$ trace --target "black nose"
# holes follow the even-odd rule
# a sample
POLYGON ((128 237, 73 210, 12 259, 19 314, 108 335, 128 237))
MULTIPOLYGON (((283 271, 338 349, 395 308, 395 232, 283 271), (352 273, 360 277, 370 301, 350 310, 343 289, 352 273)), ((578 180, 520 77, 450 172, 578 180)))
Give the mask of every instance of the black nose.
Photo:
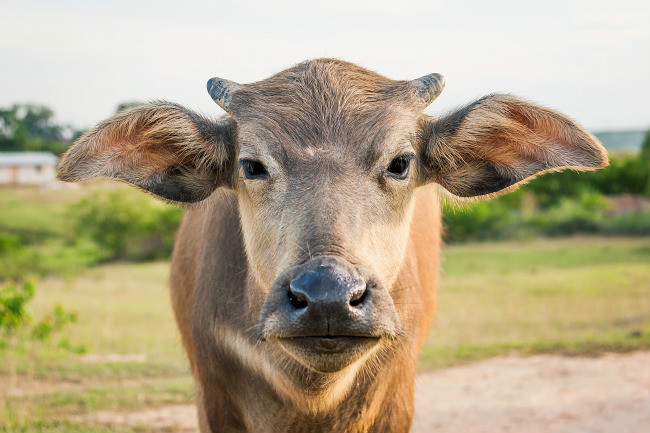
POLYGON ((339 267, 327 264, 319 266, 313 269, 298 275, 290 282, 287 295, 292 306, 297 310, 309 309, 312 313, 328 312, 335 313, 341 310, 346 310, 352 307, 361 307, 364 301, 367 287, 364 280, 348 273, 339 267))
POLYGON ((390 294, 371 271, 361 266, 356 266, 339 257, 321 255, 288 269, 278 277, 269 291, 261 311, 259 320, 260 336, 264 339, 275 337, 282 339, 304 337, 394 337, 400 326, 400 321, 390 294))

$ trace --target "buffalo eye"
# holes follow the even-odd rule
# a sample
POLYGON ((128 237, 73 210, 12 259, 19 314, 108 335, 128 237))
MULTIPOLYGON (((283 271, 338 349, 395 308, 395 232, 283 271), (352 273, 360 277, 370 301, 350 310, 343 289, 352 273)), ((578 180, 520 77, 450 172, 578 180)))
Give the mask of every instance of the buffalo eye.
POLYGON ((414 158, 414 155, 403 155, 393 159, 389 165, 386 170, 387 175, 394 178, 399 179, 405 179, 408 174, 411 160, 414 158))
POLYGON ((246 179, 258 179, 267 177, 268 173, 265 167, 261 162, 253 160, 246 159, 242 159, 239 163, 242 168, 243 174, 246 179))

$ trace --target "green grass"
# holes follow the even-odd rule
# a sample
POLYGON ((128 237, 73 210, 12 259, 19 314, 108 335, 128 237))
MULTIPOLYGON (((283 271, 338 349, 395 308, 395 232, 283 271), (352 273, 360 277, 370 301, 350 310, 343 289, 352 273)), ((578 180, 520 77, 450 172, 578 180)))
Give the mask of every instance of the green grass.
POLYGON ((482 274, 501 275, 509 273, 532 274, 539 271, 625 263, 650 263, 650 239, 644 238, 635 239, 629 238, 591 237, 589 238, 569 238, 545 240, 541 239, 531 242, 497 242, 452 246, 448 246, 444 249, 443 276, 451 278, 473 274, 482 274))
POLYGON ((82 415, 90 411, 101 410, 110 410, 121 411, 141 406, 146 407, 152 407, 170 404, 187 404, 193 401, 192 380, 189 376, 180 378, 168 378, 152 381, 138 381, 134 387, 128 383, 98 384, 84 387, 83 392, 76 390, 65 390, 33 396, 15 398, 13 403, 18 404, 28 402, 41 409, 40 414, 42 418, 52 418, 63 412, 68 416, 73 415, 82 415))
POLYGON ((35 187, 5 188, 0 188, 0 228, 25 234, 30 240, 37 240, 46 237, 65 237, 70 227, 66 220, 69 205, 94 192, 107 187, 106 183, 93 183, 87 185, 71 187, 59 190, 43 190, 35 187))
POLYGON ((554 353, 593 355, 607 351, 626 351, 650 348, 650 239, 592 238, 575 238, 556 240, 542 240, 529 243, 502 243, 446 247, 437 317, 421 357, 421 368, 426 369, 513 353, 519 354, 554 353))
POLYGON ((113 264, 101 266, 86 272, 72 280, 49 278, 38 284, 38 303, 34 305, 35 314, 44 313, 59 301, 68 309, 79 313, 78 322, 66 332, 70 340, 85 346, 89 353, 142 353, 154 358, 158 356, 178 352, 179 339, 170 305, 168 284, 169 266, 168 262, 155 262, 143 264, 113 264))
MULTIPOLYGON (((500 355, 550 353, 573 355, 592 355, 612 351, 650 350, 650 238, 572 238, 564 239, 449 246, 444 249, 443 272, 436 320, 421 355, 421 370, 474 361, 500 355)), ((101 410, 125 411, 148 407, 191 402, 194 390, 173 318, 167 288, 168 262, 102 265, 72 278, 49 277, 36 283, 37 292, 32 307, 37 319, 51 310, 56 303, 78 313, 78 320, 48 342, 24 346, 15 354, 19 384, 33 393, 8 398, 3 406, 0 391, 0 432, 105 432, 107 428, 78 421, 73 417, 101 410), (83 357, 60 347, 62 339, 90 354, 140 354, 147 358, 142 362, 85 362, 83 357)), ((8 384, 6 363, 0 361, 0 390, 8 384)), ((129 432, 146 431, 146 427, 114 429, 109 431, 129 432)))
MULTIPOLYGON (((65 431, 78 432, 106 431, 100 426, 90 428, 85 422, 70 422, 71 417, 99 410, 126 410, 139 407, 152 407, 170 404, 186 404, 191 402, 194 389, 187 362, 183 353, 170 304, 167 284, 169 265, 166 261, 142 264, 115 264, 100 266, 71 279, 49 277, 37 283, 37 292, 32 307, 34 315, 37 319, 50 311, 59 302, 68 310, 78 312, 78 321, 45 343, 28 343, 14 353, 20 386, 35 391, 26 396, 12 396, 5 400, 4 410, 0 391, 0 431, 51 432, 65 431), (134 354, 146 356, 142 362, 127 362, 103 361, 101 355, 134 354), (99 355, 99 359, 85 361, 83 355, 77 355, 59 347, 62 339, 69 341, 73 347, 82 347, 87 354, 99 355)), ((0 389, 6 388, 8 383, 7 362, 0 362, 0 389)), ((0 357, 8 357, 7 353, 0 353, 0 357)))
MULTIPOLYGON (((4 425, 0 424, 0 432, 5 433, 68 433, 72 432, 77 433, 136 433, 136 430, 129 428, 122 428, 95 426, 89 426, 85 423, 79 422, 73 422, 65 420, 45 420, 39 419, 26 422, 15 418, 11 413, 3 414, 0 409, 0 417, 4 425)), ((137 432, 142 433, 142 431, 137 432)))

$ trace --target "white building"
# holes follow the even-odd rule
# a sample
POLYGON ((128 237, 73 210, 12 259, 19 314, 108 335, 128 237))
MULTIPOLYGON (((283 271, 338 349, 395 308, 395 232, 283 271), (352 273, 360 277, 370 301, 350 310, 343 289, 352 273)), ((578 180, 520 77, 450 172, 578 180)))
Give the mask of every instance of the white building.
POLYGON ((56 167, 58 159, 55 155, 49 152, 0 152, 0 185, 45 185, 54 181, 56 176, 56 167))

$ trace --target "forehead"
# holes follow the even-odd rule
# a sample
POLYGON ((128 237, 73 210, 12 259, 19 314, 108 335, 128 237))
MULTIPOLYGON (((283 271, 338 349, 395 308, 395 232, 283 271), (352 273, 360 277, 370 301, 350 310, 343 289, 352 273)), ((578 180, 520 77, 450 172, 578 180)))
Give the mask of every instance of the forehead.
POLYGON ((245 85, 233 95, 232 110, 238 125, 240 142, 244 146, 259 150, 280 151, 286 154, 312 152, 365 154, 379 151, 382 146, 402 146, 413 132, 420 110, 413 100, 414 89, 408 81, 395 81, 346 62, 324 59, 301 64, 259 82, 245 85))

